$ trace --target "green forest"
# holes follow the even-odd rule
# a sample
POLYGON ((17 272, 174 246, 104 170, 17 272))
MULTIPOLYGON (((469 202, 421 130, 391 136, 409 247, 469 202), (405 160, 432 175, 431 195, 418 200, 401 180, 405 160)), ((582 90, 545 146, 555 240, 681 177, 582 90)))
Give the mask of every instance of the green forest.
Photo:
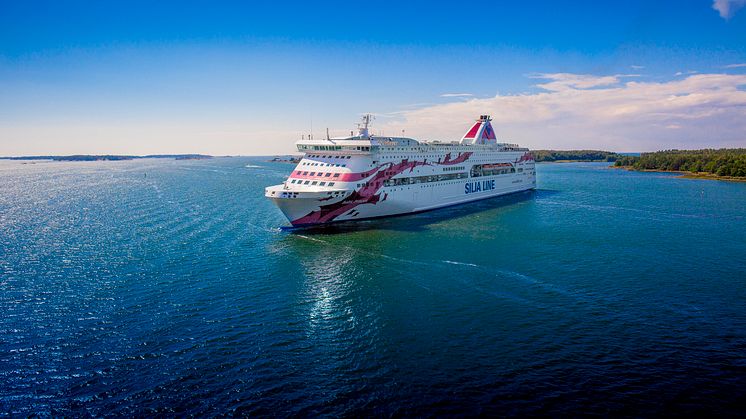
POLYGON ((621 156, 613 152, 594 150, 533 150, 532 153, 534 156, 536 162, 542 162, 565 161, 569 160, 578 161, 605 161, 612 162, 617 160, 621 156))
POLYGON ((647 153, 643 153, 639 156, 621 156, 615 161, 615 166, 629 167, 638 170, 653 170, 676 171, 699 173, 707 173, 719 176, 740 177, 746 177, 746 149, 741 148, 737 149, 713 149, 691 150, 670 150, 647 153))

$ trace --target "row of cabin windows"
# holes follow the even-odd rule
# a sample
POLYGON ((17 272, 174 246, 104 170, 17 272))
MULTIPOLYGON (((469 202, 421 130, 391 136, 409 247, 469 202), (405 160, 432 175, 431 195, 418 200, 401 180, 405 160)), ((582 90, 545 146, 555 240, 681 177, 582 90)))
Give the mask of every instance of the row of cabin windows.
MULTIPOLYGON (((425 176, 402 178, 390 179, 383 182, 383 186, 394 186, 407 185, 421 183, 426 183, 468 178, 468 174, 464 172, 449 174, 425 176)), ((502 175, 516 172, 514 168, 509 169, 499 169, 481 170, 475 174, 474 169, 471 173, 472 177, 502 175)), ((359 187, 368 185, 368 183, 365 183, 356 185, 359 187)))
POLYGON ((475 165, 477 166, 472 167, 471 174, 472 177, 488 176, 508 174, 511 173, 515 173, 515 168, 504 168, 484 169, 479 165, 475 165))
MULTIPOLYGON (((390 156, 384 155, 380 157, 385 160, 388 159, 408 158, 412 158, 414 157, 419 158, 436 159, 440 159, 445 158, 445 155, 427 155, 405 156, 390 156)), ((477 162, 483 162, 486 160, 477 159, 479 160, 474 160, 477 162)))
POLYGON ((340 175, 340 173, 325 172, 327 173, 319 172, 307 172, 295 171, 294 174, 299 175, 306 176, 306 175, 310 176, 327 177, 331 177, 338 178, 340 175))
POLYGON ((317 166, 336 167, 346 167, 346 164, 341 164, 323 163, 322 163, 302 162, 301 165, 312 166, 317 166))
POLYGON ((446 167, 442 169, 445 171, 456 171, 465 170, 465 168, 464 166, 461 166, 457 167, 446 167))
POLYGON ((465 172, 459 172, 461 173, 456 173, 440 175, 423 176, 402 178, 390 179, 383 182, 384 186, 394 186, 415 184, 422 183, 437 182, 457 179, 461 179, 468 178, 468 174, 465 172))
POLYGON ((312 185, 325 186, 334 186, 335 182, 316 181, 312 181, 299 179, 293 179, 289 182, 292 184, 312 185))

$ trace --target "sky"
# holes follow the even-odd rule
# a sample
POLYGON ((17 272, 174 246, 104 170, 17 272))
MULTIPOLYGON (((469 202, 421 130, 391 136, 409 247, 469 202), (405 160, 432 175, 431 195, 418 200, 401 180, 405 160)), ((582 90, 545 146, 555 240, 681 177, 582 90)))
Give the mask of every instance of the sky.
POLYGON ((129 154, 200 153, 216 155, 265 155, 294 153, 294 142, 311 132, 317 137, 350 134, 363 113, 374 113, 373 133, 426 139, 458 140, 480 114, 491 114, 498 140, 540 149, 600 149, 616 151, 734 147, 746 147, 746 0, 511 2, 307 2, 139 1, 0 1, 0 156, 63 154, 129 154))

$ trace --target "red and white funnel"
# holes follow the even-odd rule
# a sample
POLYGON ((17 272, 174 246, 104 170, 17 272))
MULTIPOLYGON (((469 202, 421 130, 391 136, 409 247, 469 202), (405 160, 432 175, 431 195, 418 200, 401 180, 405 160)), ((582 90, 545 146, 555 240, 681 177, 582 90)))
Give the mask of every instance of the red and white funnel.
POLYGON ((490 122, 492 118, 488 115, 481 115, 479 119, 476 122, 462 138, 461 141, 462 144, 492 144, 496 143, 496 136, 490 122))

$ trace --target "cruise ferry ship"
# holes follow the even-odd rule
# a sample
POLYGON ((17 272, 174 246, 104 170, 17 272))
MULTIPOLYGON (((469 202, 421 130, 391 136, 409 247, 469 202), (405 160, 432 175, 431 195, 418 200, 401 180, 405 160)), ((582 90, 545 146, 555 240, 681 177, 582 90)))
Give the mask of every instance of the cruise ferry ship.
POLYGON ((536 188, 535 161, 529 150, 518 145, 498 142, 489 115, 482 115, 468 130, 460 141, 420 141, 410 138, 369 135, 370 115, 366 115, 358 126, 358 135, 320 139, 304 139, 296 143, 298 150, 305 154, 287 179, 281 184, 265 188, 265 196, 271 199, 285 215, 293 226, 308 226, 343 221, 358 220, 424 211, 536 188))

